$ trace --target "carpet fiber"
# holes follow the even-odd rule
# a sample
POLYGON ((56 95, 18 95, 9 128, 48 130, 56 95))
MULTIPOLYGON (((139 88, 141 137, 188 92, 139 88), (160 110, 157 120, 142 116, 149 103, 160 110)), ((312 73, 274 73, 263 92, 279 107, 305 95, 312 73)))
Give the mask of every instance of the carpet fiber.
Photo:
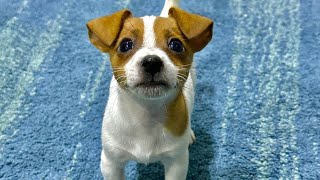
MULTIPOLYGON (((267 1, 225 0, 182 0, 181 8, 210 17, 215 20, 214 38, 206 48, 194 57, 197 64, 197 85, 195 109, 192 116, 192 125, 197 137, 196 143, 190 147, 190 162, 188 179, 309 179, 320 180, 320 0, 275 0, 267 1)), ((0 0, 0 179, 10 180, 25 179, 102 179, 99 167, 99 161, 101 148, 100 133, 103 112, 108 96, 108 88, 111 76, 110 65, 107 55, 102 54, 89 43, 85 24, 88 20, 128 7, 136 16, 151 15, 159 15, 163 5, 163 0, 121 0, 117 1, 105 0, 94 1, 82 0, 55 1, 45 0, 0 0)), ((163 166, 158 163, 151 164, 147 166, 131 162, 125 167, 128 179, 152 180, 163 179, 163 166)))

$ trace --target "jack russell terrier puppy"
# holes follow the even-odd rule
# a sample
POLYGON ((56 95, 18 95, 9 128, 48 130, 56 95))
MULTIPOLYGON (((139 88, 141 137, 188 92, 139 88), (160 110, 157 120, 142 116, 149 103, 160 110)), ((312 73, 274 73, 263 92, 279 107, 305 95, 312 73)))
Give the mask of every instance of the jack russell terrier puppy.
POLYGON ((134 17, 130 11, 125 9, 108 16, 101 17, 88 22, 87 26, 91 43, 101 51, 109 54, 113 73, 110 88, 110 93, 103 120, 102 135, 101 171, 105 179, 112 180, 124 179, 124 166, 127 161, 132 160, 146 164, 151 162, 160 161, 165 165, 165 180, 186 179, 189 159, 188 147, 195 139, 190 122, 194 99, 195 77, 193 62, 193 54, 204 48, 212 38, 213 21, 205 17, 187 12, 177 8, 178 0, 167 0, 160 17, 152 16, 134 17))

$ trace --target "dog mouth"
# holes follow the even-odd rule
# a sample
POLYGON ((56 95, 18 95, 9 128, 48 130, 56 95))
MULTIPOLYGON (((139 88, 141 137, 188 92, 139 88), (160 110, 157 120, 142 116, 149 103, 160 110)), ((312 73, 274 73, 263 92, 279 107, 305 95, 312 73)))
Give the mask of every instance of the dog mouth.
POLYGON ((165 97, 170 89, 170 87, 168 83, 164 81, 156 81, 152 80, 150 81, 144 81, 136 84, 131 90, 133 93, 144 99, 156 99, 165 97))
POLYGON ((142 82, 138 83, 135 87, 146 88, 165 88, 169 87, 168 83, 167 83, 164 81, 157 81, 151 80, 153 81, 142 82))

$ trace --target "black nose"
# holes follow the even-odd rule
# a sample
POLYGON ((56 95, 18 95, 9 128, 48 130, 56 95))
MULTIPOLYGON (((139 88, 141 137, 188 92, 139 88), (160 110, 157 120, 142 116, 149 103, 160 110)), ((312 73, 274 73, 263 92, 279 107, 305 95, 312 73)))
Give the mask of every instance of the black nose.
POLYGON ((146 72, 152 75, 153 77, 158 71, 159 73, 163 65, 163 63, 160 57, 159 57, 155 55, 149 55, 145 57, 142 60, 142 65, 145 71, 146 72))

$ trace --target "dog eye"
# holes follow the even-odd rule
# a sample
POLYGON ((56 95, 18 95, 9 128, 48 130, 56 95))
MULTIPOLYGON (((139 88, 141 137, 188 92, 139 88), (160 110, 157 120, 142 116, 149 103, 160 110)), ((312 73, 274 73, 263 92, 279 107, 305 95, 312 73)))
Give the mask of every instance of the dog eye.
POLYGON ((131 39, 124 39, 120 44, 119 48, 120 52, 126 52, 132 49, 133 47, 133 43, 131 39))
POLYGON ((181 52, 185 49, 184 48, 180 40, 176 39, 171 39, 168 45, 168 47, 172 50, 176 52, 181 52))

